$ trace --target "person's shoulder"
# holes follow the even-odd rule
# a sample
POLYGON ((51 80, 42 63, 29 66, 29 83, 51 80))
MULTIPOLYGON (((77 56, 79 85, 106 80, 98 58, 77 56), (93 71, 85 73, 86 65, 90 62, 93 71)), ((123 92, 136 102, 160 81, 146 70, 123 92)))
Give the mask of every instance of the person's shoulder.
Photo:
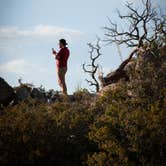
POLYGON ((60 47, 59 52, 62 52, 63 50, 63 48, 61 48, 60 47))
POLYGON ((70 51, 68 47, 65 47, 65 50, 69 52, 70 51))

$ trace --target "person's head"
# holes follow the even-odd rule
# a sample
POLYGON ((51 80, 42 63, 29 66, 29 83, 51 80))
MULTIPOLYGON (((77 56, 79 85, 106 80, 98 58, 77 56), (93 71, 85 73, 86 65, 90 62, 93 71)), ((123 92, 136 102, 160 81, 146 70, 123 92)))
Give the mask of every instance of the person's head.
POLYGON ((65 39, 60 39, 59 42, 59 47, 61 48, 66 47, 67 43, 65 39))

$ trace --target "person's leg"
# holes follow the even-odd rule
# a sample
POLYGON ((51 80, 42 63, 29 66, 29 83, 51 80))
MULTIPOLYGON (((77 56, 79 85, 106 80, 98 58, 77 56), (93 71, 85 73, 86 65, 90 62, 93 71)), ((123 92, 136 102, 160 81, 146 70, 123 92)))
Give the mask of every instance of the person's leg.
POLYGON ((63 94, 67 95, 67 88, 65 80, 65 76, 67 71, 67 68, 62 68, 62 80, 61 78, 62 88, 63 94))
POLYGON ((67 89, 65 79, 65 75, 67 71, 67 68, 59 68, 58 71, 58 81, 59 85, 62 89, 63 94, 67 95, 65 94, 67 94, 67 89))
POLYGON ((57 72, 58 82, 59 85, 62 89, 62 84, 61 79, 62 75, 61 72, 62 74, 61 68, 57 68, 57 72))

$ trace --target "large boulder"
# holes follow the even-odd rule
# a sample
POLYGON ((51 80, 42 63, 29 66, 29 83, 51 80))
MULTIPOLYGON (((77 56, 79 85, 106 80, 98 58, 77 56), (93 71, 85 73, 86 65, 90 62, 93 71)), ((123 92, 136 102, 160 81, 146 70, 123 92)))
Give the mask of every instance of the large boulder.
POLYGON ((13 102, 15 95, 14 90, 4 79, 0 77, 0 105, 5 106, 9 105, 9 102, 10 104, 12 100, 13 102))

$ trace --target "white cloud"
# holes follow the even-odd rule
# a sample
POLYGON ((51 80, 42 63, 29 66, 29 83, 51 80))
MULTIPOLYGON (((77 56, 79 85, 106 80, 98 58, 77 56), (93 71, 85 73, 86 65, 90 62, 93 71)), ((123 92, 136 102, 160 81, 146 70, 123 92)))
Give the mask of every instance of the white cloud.
POLYGON ((0 67, 0 73, 10 73, 21 74, 25 74, 29 72, 29 69, 33 68, 32 67, 32 65, 28 62, 23 59, 16 59, 18 60, 13 60, 5 63, 4 65, 3 63, 0 67))
POLYGON ((46 25, 39 25, 35 27, 34 26, 33 30, 28 31, 30 30, 20 31, 21 36, 22 35, 29 36, 29 35, 31 36, 32 35, 33 36, 48 37, 52 38, 60 36, 78 37, 82 35, 83 33, 77 30, 70 29, 56 26, 46 25))
POLYGON ((8 73, 19 75, 23 75, 34 74, 34 72, 38 74, 44 74, 51 75, 55 73, 49 69, 44 66, 40 66, 30 62, 31 61, 28 61, 24 59, 15 59, 17 60, 12 60, 7 62, 0 65, 0 74, 4 74, 4 75, 8 73))
POLYGON ((18 27, 0 27, 0 39, 7 39, 22 38, 38 38, 43 39, 47 38, 51 39, 55 39, 55 37, 70 37, 68 38, 75 37, 79 37, 83 35, 83 33, 77 30, 62 27, 50 25, 38 25, 31 28, 29 27, 25 29, 22 29, 18 27))
POLYGON ((83 36, 83 32, 73 29, 67 28, 51 25, 36 25, 38 26, 24 28, 16 27, 6 27, 0 26, 0 52, 2 51, 8 52, 9 49, 16 49, 24 47, 26 45, 32 45, 44 42, 45 43, 52 43, 56 40, 60 38, 66 38, 69 42, 72 40, 78 39, 83 36))

